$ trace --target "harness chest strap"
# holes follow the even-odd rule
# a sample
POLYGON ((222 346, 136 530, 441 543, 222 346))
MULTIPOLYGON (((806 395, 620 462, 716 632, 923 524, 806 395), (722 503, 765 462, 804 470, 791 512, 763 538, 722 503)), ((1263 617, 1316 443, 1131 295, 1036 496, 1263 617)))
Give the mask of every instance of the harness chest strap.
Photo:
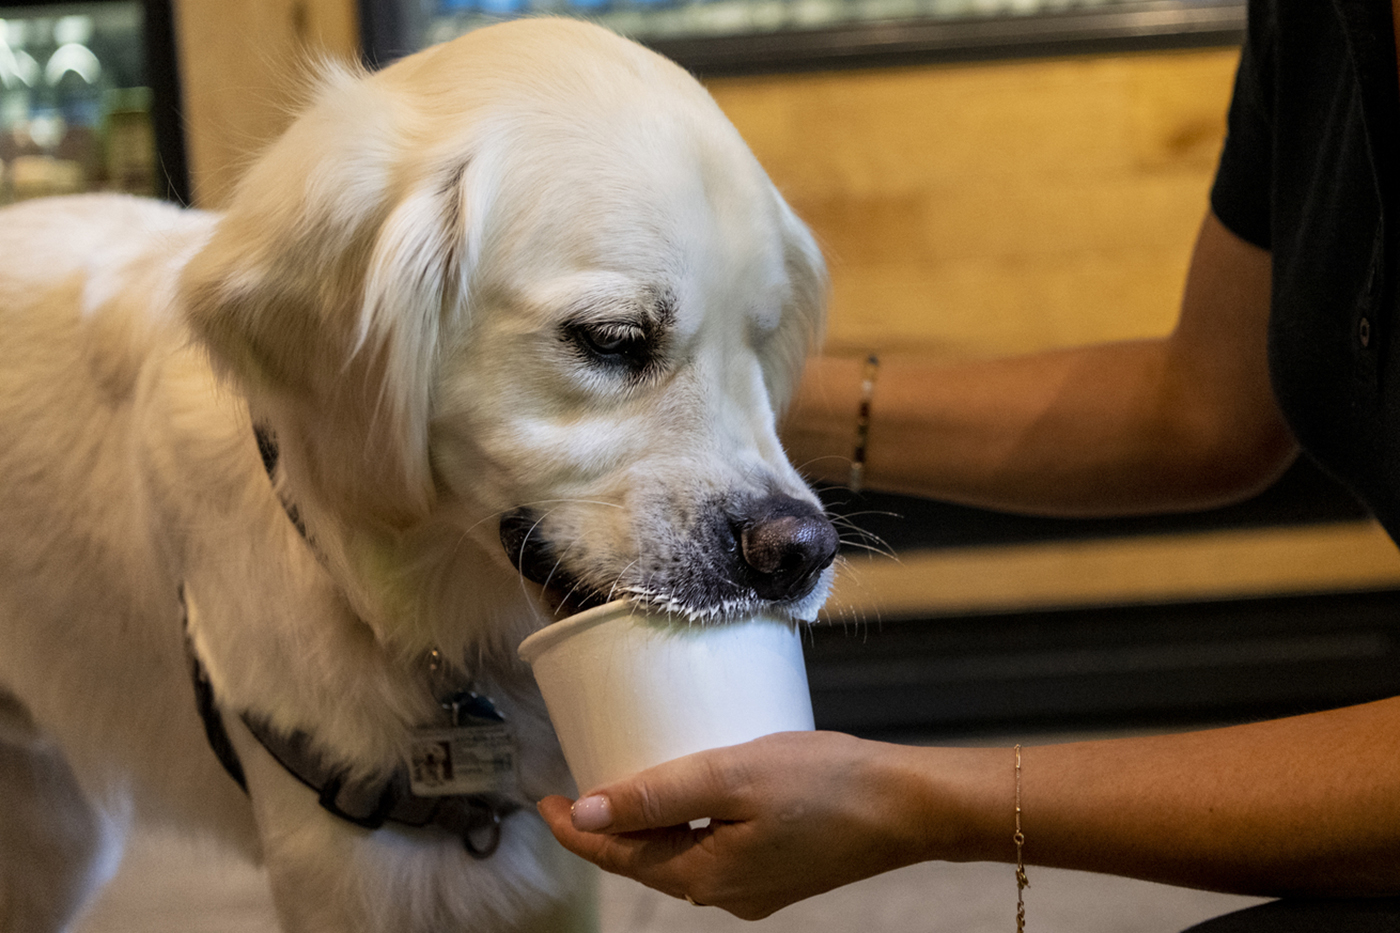
MULTIPOLYGON (((416 795, 408 768, 402 764, 386 778, 355 781, 347 780, 348 767, 327 760, 315 747, 311 736, 299 730, 285 735, 248 710, 239 716, 251 733, 282 767, 317 794, 321 806, 334 815, 366 829, 378 829, 388 822, 417 828, 436 826, 459 836, 469 854, 477 858, 487 858, 499 847, 502 819, 523 806, 502 793, 416 795)), ((190 637, 188 604, 183 584, 178 592, 185 643, 198 711, 210 746, 232 779, 247 793, 246 774, 226 730, 209 677, 190 637)), ((259 450, 270 479, 276 470, 278 455, 276 440, 269 430, 258 426, 256 433, 259 450)), ((294 506, 284 501, 282 505, 304 539, 308 537, 294 506)), ((499 721, 500 716, 486 703, 490 715, 499 721)), ((513 774, 514 760, 504 763, 513 774)))

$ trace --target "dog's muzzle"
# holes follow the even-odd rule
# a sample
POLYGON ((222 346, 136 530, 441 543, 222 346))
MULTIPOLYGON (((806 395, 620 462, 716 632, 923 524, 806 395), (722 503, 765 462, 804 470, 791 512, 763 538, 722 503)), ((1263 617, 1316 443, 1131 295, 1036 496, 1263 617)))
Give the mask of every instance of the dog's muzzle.
MULTIPOLYGON (((740 508, 713 506, 693 528, 685 530, 684 546, 669 548, 669 563, 680 566, 665 576, 647 578, 645 591, 673 597, 675 602, 698 609, 756 599, 775 602, 797 601, 810 594, 836 555, 840 541, 833 525, 814 504, 781 493, 747 500, 740 508)), ((562 594, 576 609, 603 602, 607 593, 634 591, 628 580, 594 579, 587 569, 568 567, 559 555, 570 550, 566 542, 552 542, 539 512, 522 507, 504 515, 500 527, 501 543, 523 577, 562 594)), ((628 567, 647 565, 653 555, 643 554, 628 567)))

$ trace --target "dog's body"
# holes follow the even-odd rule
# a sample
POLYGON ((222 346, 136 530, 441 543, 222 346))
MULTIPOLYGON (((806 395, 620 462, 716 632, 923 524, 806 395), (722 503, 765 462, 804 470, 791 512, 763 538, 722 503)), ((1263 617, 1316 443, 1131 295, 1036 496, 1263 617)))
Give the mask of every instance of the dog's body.
POLYGON ((412 57, 372 77, 332 71, 305 114, 250 172, 228 214, 217 216, 101 195, 22 205, 0 212, 0 801, 0 931, 59 931, 114 866, 129 825, 155 821, 218 837, 267 865, 280 918, 287 931, 561 930, 585 926, 586 872, 550 840, 528 803, 570 785, 541 703, 513 647, 561 609, 623 595, 709 621, 759 606, 810 619, 826 594, 834 537, 777 444, 774 422, 822 314, 822 267, 814 246, 708 96, 676 67, 597 28, 549 20, 499 26, 412 57), (399 768, 413 728, 438 721, 443 681, 489 694, 516 734, 520 809, 505 817, 496 854, 474 859, 457 836, 434 827, 363 829, 331 814, 256 741, 239 716, 310 736, 319 754, 365 779, 399 768), (213 753, 193 698, 191 655, 202 662, 249 790, 245 796, 213 753), (254 422, 277 438, 276 467, 260 453, 254 422))

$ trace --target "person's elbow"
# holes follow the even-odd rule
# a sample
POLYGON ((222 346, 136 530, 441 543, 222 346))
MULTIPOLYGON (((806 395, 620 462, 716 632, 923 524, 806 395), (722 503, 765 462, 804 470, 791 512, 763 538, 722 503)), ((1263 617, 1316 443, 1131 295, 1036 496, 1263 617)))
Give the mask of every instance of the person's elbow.
POLYGON ((1179 418, 1170 443, 1176 450, 1179 473, 1176 482, 1200 508, 1218 507, 1246 500, 1266 490, 1293 464, 1299 452, 1299 445, 1276 407, 1269 406, 1224 412, 1214 411, 1204 416, 1179 418))

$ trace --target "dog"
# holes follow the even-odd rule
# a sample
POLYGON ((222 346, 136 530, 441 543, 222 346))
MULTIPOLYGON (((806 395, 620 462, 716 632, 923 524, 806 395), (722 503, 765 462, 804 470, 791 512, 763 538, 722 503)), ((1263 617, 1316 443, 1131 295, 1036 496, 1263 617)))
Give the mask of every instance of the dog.
POLYGON ((595 25, 538 18, 485 28, 370 74, 328 65, 300 117, 251 167, 222 215, 111 194, 22 203, 0 211, 0 801, 0 930, 62 931, 115 869, 128 831, 152 823, 214 838, 266 866, 279 923, 288 931, 590 930, 590 869, 554 843, 531 803, 573 789, 537 690, 514 650, 523 637, 570 612, 619 597, 711 625, 758 608, 798 622, 814 618, 830 586, 838 540, 819 503, 780 448, 776 424, 823 319, 827 283, 820 251, 706 91, 678 66, 595 25))

